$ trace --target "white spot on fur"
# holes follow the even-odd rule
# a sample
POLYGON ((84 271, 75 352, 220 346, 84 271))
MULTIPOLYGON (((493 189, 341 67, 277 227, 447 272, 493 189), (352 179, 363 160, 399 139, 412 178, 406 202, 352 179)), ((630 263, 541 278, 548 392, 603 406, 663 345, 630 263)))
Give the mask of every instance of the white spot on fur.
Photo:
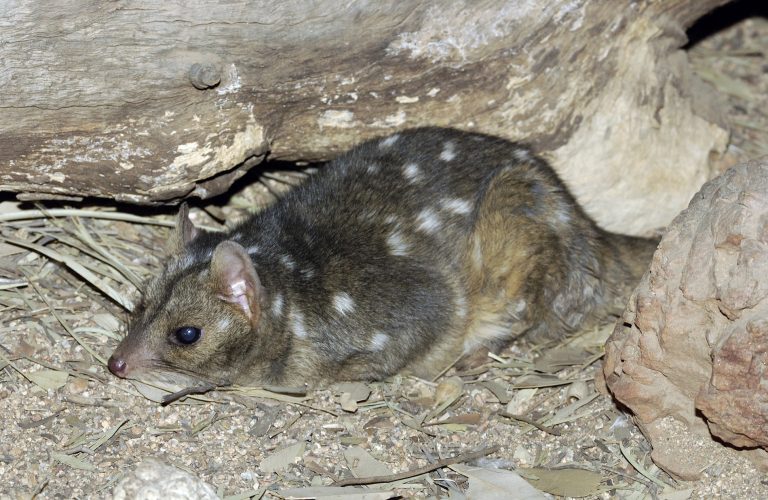
POLYGON ((392 146, 395 142, 397 142, 400 137, 399 134, 394 134, 384 139, 379 142, 379 147, 382 148, 388 148, 392 146))
POLYGON ((409 250, 410 250, 410 246, 403 236, 400 231, 394 230, 396 231, 391 232, 387 239, 387 243, 390 248, 390 253, 395 256, 403 256, 407 255, 409 250))
POLYGON ((373 335, 369 347, 370 351, 376 352, 381 351, 386 347, 386 345, 390 340, 390 336, 380 332, 378 332, 373 335))
POLYGON ((525 310, 527 306, 526 300, 522 299, 518 299, 518 300, 511 302, 507 308, 513 318, 517 320, 521 320, 522 314, 525 310))
POLYGON ((262 250, 261 249, 259 245, 251 245, 253 246, 249 246, 246 250, 248 254, 253 254, 258 253, 262 250))
POLYGON ((334 306, 339 313, 345 315, 355 310, 355 302, 349 294, 345 292, 340 292, 334 295, 333 302, 334 306))
POLYGON ((525 149, 520 148, 513 151, 513 156, 517 161, 522 162, 527 162, 533 159, 529 151, 525 149))
POLYGON ((282 314, 284 303, 283 295, 281 293, 277 293, 273 299, 272 304, 271 310, 274 316, 277 317, 281 316, 282 314))
POLYGON ((314 277, 315 277, 316 273, 315 273, 314 269, 308 268, 301 270, 301 275, 306 279, 310 279, 314 277))
POLYGON ((460 215, 466 215, 470 213, 472 209, 472 203, 467 200, 456 198, 447 198, 441 200, 441 206, 446 210, 455 214, 460 215))
POLYGON ((283 266, 290 270, 294 270, 296 266, 296 264, 290 256, 286 255, 282 255, 280 258, 280 262, 284 265, 283 266))
POLYGON ((406 179, 412 184, 417 182, 421 180, 422 175, 421 170, 416 163, 408 163, 403 166, 403 174, 406 179))
POLYGON ((385 217, 384 221, 388 224, 397 224, 397 216, 393 215, 388 215, 390 216, 385 217))
POLYGON ((448 141, 444 143, 444 147, 442 151, 439 156, 441 160, 446 161, 450 161, 454 159, 456 155, 454 142, 448 141))
POLYGON ((370 174, 374 174, 378 172, 380 168, 380 166, 378 164, 372 163, 367 166, 367 172, 370 174))
POLYGON ((465 297, 462 292, 458 292, 455 302, 456 314, 461 318, 465 318, 468 312, 467 307, 467 302, 465 297))
POLYGON ((291 312, 291 318, 292 330, 295 336, 299 338, 307 338, 307 331, 304 322, 304 317, 302 313, 296 309, 291 312))
POLYGON ((417 229, 425 232, 429 234, 433 234, 441 228, 442 224, 437 214, 431 208, 425 208, 416 216, 417 229))
POLYGON ((472 262, 476 269, 481 269, 483 262, 483 257, 480 238, 476 234, 473 239, 472 251, 471 254, 472 262))

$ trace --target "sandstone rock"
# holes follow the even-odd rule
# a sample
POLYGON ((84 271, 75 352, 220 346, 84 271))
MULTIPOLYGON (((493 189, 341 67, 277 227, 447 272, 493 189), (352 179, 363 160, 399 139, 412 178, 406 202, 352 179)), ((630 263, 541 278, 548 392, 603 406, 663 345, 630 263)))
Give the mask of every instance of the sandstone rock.
MULTIPOLYGON (((740 326, 735 328, 722 345, 714 351, 713 373, 710 384, 702 388, 695 401, 696 406, 708 419, 710 431, 724 441, 739 447, 768 447, 768 389, 766 383, 768 372, 768 320, 760 319, 747 322, 746 327, 740 326)), ((763 307, 761 314, 764 318, 768 318, 768 308, 763 307)))
MULTIPOLYGON (((768 448, 768 384, 766 380, 768 356, 768 158, 736 166, 706 184, 671 225, 661 242, 651 265, 629 302, 624 317, 607 342, 603 373, 607 387, 617 400, 628 408, 654 447, 652 456, 658 465, 677 477, 695 479, 701 470, 690 466, 690 451, 676 446, 675 431, 709 438, 713 435, 734 447, 768 448), (682 425, 671 426, 669 418, 682 425)), ((764 449, 749 456, 768 465, 764 449)))

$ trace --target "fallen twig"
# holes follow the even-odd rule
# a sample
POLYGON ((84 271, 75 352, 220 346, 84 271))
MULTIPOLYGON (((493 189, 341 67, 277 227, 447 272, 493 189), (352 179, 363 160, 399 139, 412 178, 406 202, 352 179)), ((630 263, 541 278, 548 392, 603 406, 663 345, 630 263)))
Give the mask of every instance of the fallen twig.
POLYGON ((434 463, 408 471, 395 474, 379 476, 373 476, 357 478, 351 478, 335 481, 332 486, 341 486, 362 485, 378 483, 387 483, 418 476, 451 465, 479 458, 495 453, 501 447, 497 446, 491 447, 471 452, 440 460, 434 463))
POLYGON ((167 395, 162 397, 161 405, 165 406, 187 396, 195 394, 203 394, 217 388, 218 386, 211 383, 204 383, 200 385, 187 387, 176 392, 167 395))
POLYGON ((558 430, 551 427, 546 426, 535 421, 519 415, 515 415, 510 413, 505 412, 501 412, 500 415, 504 417, 525 423, 530 425, 548 434, 556 436, 560 436, 561 432, 558 430))

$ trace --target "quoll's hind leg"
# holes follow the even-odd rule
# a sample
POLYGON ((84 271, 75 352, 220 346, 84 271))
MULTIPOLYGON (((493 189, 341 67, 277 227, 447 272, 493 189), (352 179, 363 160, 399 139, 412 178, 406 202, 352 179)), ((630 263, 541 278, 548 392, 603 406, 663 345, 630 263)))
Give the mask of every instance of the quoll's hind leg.
POLYGON ((464 342, 464 351, 467 355, 484 348, 497 352, 515 338, 528 333, 541 334, 559 327, 552 313, 553 301, 568 281, 569 267, 565 234, 559 234, 558 225, 571 217, 572 206, 562 194, 558 185, 548 185, 549 180, 545 175, 538 179, 536 170, 519 170, 525 167, 509 167, 500 171, 491 181, 479 208, 475 225, 464 260, 464 266, 471 314, 464 342))

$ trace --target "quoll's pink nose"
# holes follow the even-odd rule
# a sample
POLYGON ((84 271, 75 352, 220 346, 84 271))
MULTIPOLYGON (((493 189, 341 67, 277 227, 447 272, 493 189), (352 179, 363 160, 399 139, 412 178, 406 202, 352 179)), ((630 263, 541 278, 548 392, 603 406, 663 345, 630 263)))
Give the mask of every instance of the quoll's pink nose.
POLYGON ((126 376, 126 372, 127 366, 126 362, 123 358, 112 355, 108 361, 108 368, 111 373, 118 377, 123 378, 126 376))

